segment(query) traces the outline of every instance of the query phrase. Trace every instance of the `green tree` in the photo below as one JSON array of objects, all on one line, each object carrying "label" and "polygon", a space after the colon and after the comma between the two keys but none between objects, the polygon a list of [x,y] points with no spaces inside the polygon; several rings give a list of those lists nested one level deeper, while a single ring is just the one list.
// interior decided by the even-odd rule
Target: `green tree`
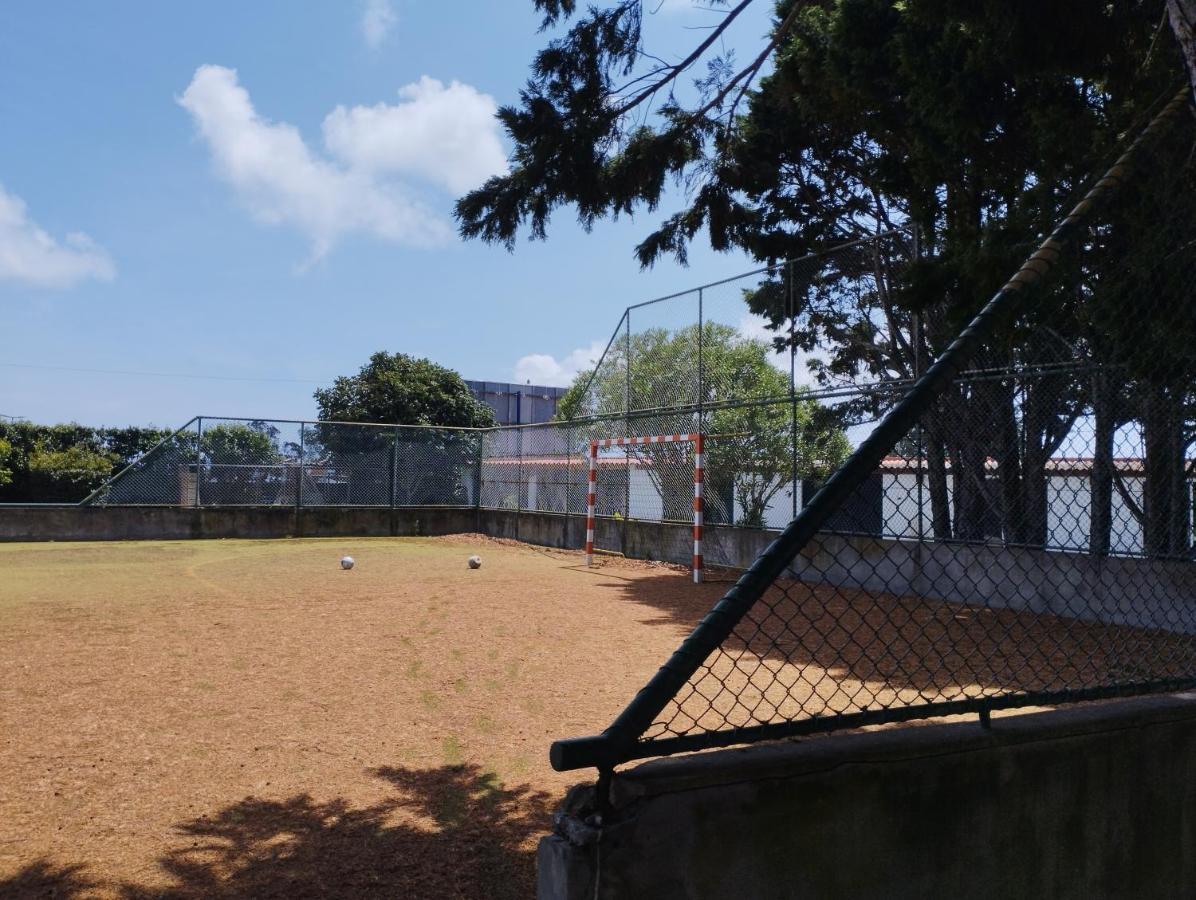
[{"label": "green tree", "polygon": [[459,374],[433,362],[399,353],[383,352],[374,353],[356,375],[337,377],[331,387],[318,389],[314,395],[321,419],[349,422],[460,427],[487,427],[495,424],[493,411],[474,397]]},{"label": "green tree", "polygon": [[[202,465],[200,469],[202,501],[206,504],[269,504],[275,502],[279,491],[285,489],[284,458],[279,449],[279,430],[263,421],[221,422],[213,425],[205,422],[198,443]],[[188,441],[180,441],[170,450],[182,449]]]},{"label": "green tree", "polygon": [[393,496],[397,503],[408,505],[467,502],[466,483],[474,478],[481,440],[479,434],[449,429],[493,427],[497,422],[490,407],[476,399],[458,373],[428,360],[397,353],[377,352],[356,375],[337,378],[331,387],[314,392],[321,419],[339,422],[428,426],[420,429],[353,428],[348,426],[322,423],[309,438],[323,462],[353,471],[351,489],[357,502],[375,503]]},{"label": "green tree", "polygon": [[42,502],[70,502],[80,499],[102,484],[113,471],[115,459],[110,455],[94,451],[85,446],[75,445],[60,449],[53,449],[43,445],[34,449],[27,459],[28,478],[33,494]]},{"label": "green tree", "polygon": [[[586,227],[600,218],[658,209],[671,178],[686,185],[682,208],[663,218],[635,249],[644,266],[668,254],[684,262],[689,243],[703,231],[716,249],[742,248],[763,262],[799,257],[830,244],[916,224],[926,257],[906,270],[876,264],[872,273],[799,284],[795,307],[783,291],[762,292],[752,308],[788,335],[803,349],[817,347],[824,357],[817,376],[907,377],[940,352],[1071,202],[1078,188],[1128,131],[1143,123],[1159,97],[1172,93],[1183,59],[1163,22],[1164,2],[1084,4],[1053,0],[1030,4],[936,0],[780,0],[767,42],[742,65],[721,49],[722,37],[751,2],[715,3],[725,14],[694,39],[693,52],[668,61],[643,39],[644,3],[628,1],[580,10],[571,0],[537,0],[548,27],[570,26],[537,55],[519,106],[498,113],[515,144],[512,169],[457,202],[462,235],[511,244],[523,226],[542,239],[554,209],[573,204]],[[982,538],[990,509],[1001,508],[1006,539],[1041,544],[1046,528],[1045,462],[1061,445],[1090,398],[1086,380],[1023,385],[1021,397],[1005,383],[964,384],[948,392],[926,423],[935,532],[939,537]],[[1084,321],[1060,290],[985,351],[980,367],[1056,361],[1057,347],[1033,346],[1024,337],[1041,325],[1077,346],[1084,338]],[[954,517],[948,516],[946,459],[955,475]],[[990,458],[999,461],[999,496],[995,496],[985,473]],[[682,82],[704,66],[707,74],[690,93]]]},{"label": "green tree", "polygon": [[[976,233],[1015,211],[1010,204],[1036,185],[1040,195],[1056,190],[1060,170],[1086,175],[1126,124],[1127,100],[1131,119],[1183,70],[1175,40],[1157,35],[1164,2],[1077,4],[1064,0],[1019,4],[941,0],[779,0],[773,24],[758,53],[749,48],[744,66],[722,40],[753,0],[714,0],[709,28],[694,32],[691,53],[663,53],[645,40],[644,19],[653,4],[635,0],[579,8],[572,0],[534,0],[547,29],[564,28],[535,57],[519,106],[503,107],[498,115],[514,144],[512,168],[459,200],[457,213],[463,235],[512,245],[522,226],[541,239],[556,208],[573,204],[584,226],[601,219],[659,207],[671,178],[686,183],[686,207],[668,217],[636,249],[645,265],[667,252],[683,258],[690,240],[703,229],[716,249],[741,246],[763,259],[788,258],[837,238],[873,232],[906,217],[920,223],[932,240],[942,229],[974,251]],[[692,91],[686,83],[704,68]]]},{"label": "green tree", "polygon": [[0,476],[0,500],[7,502],[69,502],[81,500],[103,480],[141,457],[171,433],[154,427],[95,428],[74,423],[50,425],[20,421],[0,423],[0,444],[8,449],[0,454],[0,469],[8,473]]},{"label": "green tree", "polygon": [[5,485],[10,483],[12,479],[12,471],[10,467],[13,450],[11,443],[0,437],[0,486]]},{"label": "green tree", "polygon": [[268,465],[280,463],[282,458],[279,450],[277,429],[261,421],[247,423],[235,422],[205,426],[200,441],[201,453],[213,464],[235,465],[240,464]]},{"label": "green tree", "polygon": [[[710,521],[757,527],[764,525],[767,506],[795,478],[823,478],[847,456],[850,446],[833,413],[800,391],[791,396],[789,378],[770,363],[773,348],[765,341],[748,338],[729,325],[711,322],[702,325],[703,405],[710,405],[720,391],[733,384],[739,396],[754,398],[744,406],[718,406],[703,413],[706,434],[707,512]],[[698,325],[674,331],[655,327],[630,336],[630,378],[624,361],[625,347],[613,346],[596,373],[581,373],[559,402],[557,417],[559,421],[593,414],[594,410],[619,410],[629,394],[632,409],[698,401],[697,369]],[[689,446],[678,444],[648,444],[633,451],[646,463],[648,474],[662,498],[664,519],[684,520],[689,517],[693,487],[693,464]],[[674,414],[629,418],[629,427],[637,433],[687,431],[692,425],[677,426]],[[601,419],[590,428],[596,433],[625,427],[622,420]]]}]

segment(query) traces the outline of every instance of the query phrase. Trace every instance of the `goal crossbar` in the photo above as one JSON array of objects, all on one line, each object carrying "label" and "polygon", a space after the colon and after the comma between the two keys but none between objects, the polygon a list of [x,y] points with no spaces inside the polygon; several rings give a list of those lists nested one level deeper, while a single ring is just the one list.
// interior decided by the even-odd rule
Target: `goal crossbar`
[{"label": "goal crossbar", "polygon": [[586,540],[585,546],[587,565],[594,566],[594,544],[598,459],[599,449],[613,447],[673,443],[694,443],[693,544],[692,567],[694,584],[702,581],[702,543],[704,478],[703,435],[699,433],[679,433],[675,434],[616,437],[591,440],[589,447]]}]

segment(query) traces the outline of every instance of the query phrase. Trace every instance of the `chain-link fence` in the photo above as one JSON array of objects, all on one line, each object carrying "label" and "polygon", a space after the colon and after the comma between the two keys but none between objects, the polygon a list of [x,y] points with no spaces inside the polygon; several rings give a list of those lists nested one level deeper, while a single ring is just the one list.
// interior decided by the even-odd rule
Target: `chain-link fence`
[{"label": "chain-link fence", "polygon": [[483,432],[469,429],[363,425],[359,424],[201,417],[193,420],[126,469],[84,502],[95,505],[356,507],[477,506]]},{"label": "chain-link fence", "polygon": [[[554,743],[552,758],[556,768],[599,767],[648,756],[945,714],[994,710],[1196,686],[1196,567],[1193,563],[1196,459],[1196,138],[1190,91],[1176,97],[990,301],[975,304],[960,286],[939,281],[936,295],[919,294],[900,274],[866,285],[855,308],[851,297],[815,289],[789,306],[791,335],[798,351],[813,354],[810,368],[821,388],[804,395],[848,437],[849,453],[821,455],[830,478],[792,479],[797,514],[602,735]],[[733,468],[727,480],[739,489],[744,473]],[[866,386],[858,382],[864,372],[885,376]]]},{"label": "chain-link fence", "polygon": [[1196,126],[1178,98],[998,294],[984,304],[954,281],[918,281],[940,248],[905,231],[889,232],[626,310],[593,374],[560,400],[561,421],[541,425],[474,430],[203,418],[190,422],[94,495],[91,503],[202,506],[466,506],[583,519],[591,445],[605,441],[596,457],[597,548],[619,549],[621,523],[660,522],[658,547],[638,541],[636,553],[685,561],[695,488],[695,447],[691,441],[631,443],[608,440],[702,434],[706,561],[743,566],[744,529],[784,529],[604,736],[556,744],[554,765],[607,767],[632,758],[849,726],[1196,684],[1196,451],[1196,181],[1192,160]]},{"label": "chain-link fence", "polygon": [[[205,417],[193,420],[94,494],[91,504],[215,506],[464,506],[585,516],[588,449],[594,440],[702,432],[707,438],[705,521],[712,526],[781,527],[793,517],[811,486],[826,476],[851,448],[851,434],[875,417],[876,405],[862,401],[892,380],[886,371],[846,380],[797,337],[803,324],[826,319],[828,309],[861,308],[891,290],[915,252],[911,233],[896,230],[627,309],[589,380],[561,400],[561,421],[540,425],[476,430]],[[694,446],[675,443],[605,447],[599,456],[597,515],[625,521],[684,522],[692,521]],[[665,544],[646,551],[664,559]]]}]

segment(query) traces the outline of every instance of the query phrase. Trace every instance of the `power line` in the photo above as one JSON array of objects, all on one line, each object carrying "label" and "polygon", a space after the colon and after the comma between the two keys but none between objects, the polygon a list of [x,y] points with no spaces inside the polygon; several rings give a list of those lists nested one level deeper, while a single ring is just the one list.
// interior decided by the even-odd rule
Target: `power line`
[{"label": "power line", "polygon": [[142,377],[177,378],[186,379],[243,382],[261,382],[317,384],[329,382],[333,379],[306,379],[232,376],[144,371],[125,370],[17,363],[0,363],[0,367],[115,375]]}]

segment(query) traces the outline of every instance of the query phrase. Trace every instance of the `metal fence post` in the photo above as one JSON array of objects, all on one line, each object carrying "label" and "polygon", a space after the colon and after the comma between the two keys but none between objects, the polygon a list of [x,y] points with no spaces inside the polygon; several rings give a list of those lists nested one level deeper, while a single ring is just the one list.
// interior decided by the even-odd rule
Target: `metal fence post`
[{"label": "metal fence post", "polygon": [[790,368],[789,377],[791,415],[791,486],[792,518],[796,518],[799,511],[799,494],[802,489],[799,479],[798,460],[797,396],[796,391],[796,304],[792,268],[794,264],[790,261],[785,264],[786,301],[789,329]]},{"label": "metal fence post", "polygon": [[297,469],[296,494],[296,509],[302,508],[302,497],[305,451],[305,437],[306,423],[300,423],[298,468]]},{"label": "metal fence post", "polygon": [[201,470],[202,462],[201,458],[202,450],[203,417],[197,418],[197,432],[196,455],[194,503],[195,508],[201,507]]},{"label": "metal fence post", "polygon": [[[706,430],[704,414],[705,385],[704,370],[704,290],[699,287],[698,292],[697,368],[697,432],[698,438],[695,448],[695,472],[701,464],[702,458],[701,448],[703,436]],[[699,534],[701,513],[698,509],[699,501],[696,492],[699,486],[695,481],[695,540]],[[665,558],[663,514],[660,532],[660,545],[658,555],[661,559]],[[695,582],[700,581],[700,565],[695,563]],[[734,524],[734,509],[732,500],[732,521],[728,524]]]},{"label": "metal fence post", "polygon": [[520,530],[520,521],[522,508],[523,494],[523,428],[517,425],[517,449],[516,509],[515,536],[519,540]]},{"label": "metal fence post", "polygon": [[[630,436],[631,386],[631,374],[632,356],[630,322],[630,309],[628,309],[626,319],[625,342],[625,371],[624,436]],[[625,477],[623,519],[621,531],[621,552],[626,552],[628,524],[630,517],[631,479],[631,455],[625,452]]]},{"label": "metal fence post", "polygon": [[396,506],[396,498],[398,482],[399,429],[396,425],[393,429],[392,450],[392,457],[390,493],[390,508],[393,510]]},{"label": "metal fence post", "polygon": [[491,433],[492,429],[486,429],[481,431],[477,432],[477,445],[475,475],[474,506],[478,510],[480,516],[482,487],[483,479],[483,465],[486,435]]},{"label": "metal fence post", "polygon": [[[916,437],[917,469],[916,476],[917,498],[917,537],[920,545],[925,539],[924,529],[925,509],[924,489],[926,452],[923,424],[923,418],[919,417],[916,427]],[[922,320],[919,312],[915,311],[912,314],[912,333],[914,349],[913,371],[915,384],[922,376],[922,353],[923,341]],[[913,254],[916,263],[921,257],[921,246],[919,229],[916,224],[912,230]]]}]

